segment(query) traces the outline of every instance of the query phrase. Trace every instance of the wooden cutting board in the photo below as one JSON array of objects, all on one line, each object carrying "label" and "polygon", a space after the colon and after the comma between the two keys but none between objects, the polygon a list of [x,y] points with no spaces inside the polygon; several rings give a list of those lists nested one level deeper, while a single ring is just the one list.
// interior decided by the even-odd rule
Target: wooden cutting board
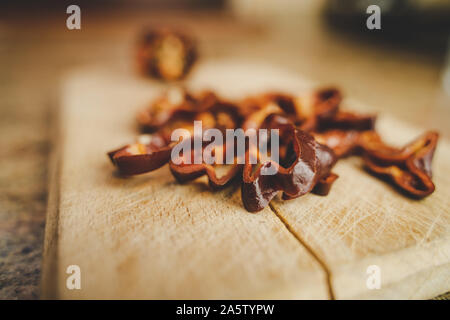
[{"label": "wooden cutting board", "polygon": [[[337,298],[429,298],[450,290],[450,163],[450,144],[441,138],[433,164],[437,192],[422,201],[414,201],[399,194],[389,185],[363,172],[359,158],[340,160],[334,171],[340,176],[327,198],[310,194],[291,201],[273,200],[270,207],[256,214],[249,213],[242,207],[239,185],[217,192],[210,191],[202,178],[188,185],[178,185],[166,167],[151,173],[130,178],[122,178],[116,175],[106,156],[107,151],[133,141],[137,133],[134,121],[136,112],[166,88],[162,84],[138,78],[117,68],[90,67],[70,74],[63,85],[56,146],[52,167],[49,207],[46,230],[43,276],[43,297],[48,298],[172,298],[205,298],[209,299],[248,298],[322,299]],[[310,88],[315,85],[290,73],[267,66],[231,61],[209,61],[198,66],[186,84],[194,89],[211,88],[228,98],[236,98],[270,89],[277,89],[294,93]],[[387,141],[402,145],[426,130],[412,127],[388,116],[379,116],[378,128]],[[81,269],[81,289],[68,290],[66,268],[75,264]],[[366,268],[375,264],[380,270],[381,289],[369,289],[366,283],[369,276]],[[344,108],[362,111],[371,109],[347,98]]]}]

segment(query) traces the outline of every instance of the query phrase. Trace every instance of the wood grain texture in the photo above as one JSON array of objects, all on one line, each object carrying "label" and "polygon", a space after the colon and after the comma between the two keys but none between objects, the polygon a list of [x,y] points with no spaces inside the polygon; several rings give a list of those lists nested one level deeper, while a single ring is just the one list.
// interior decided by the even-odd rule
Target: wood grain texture
[{"label": "wood grain texture", "polygon": [[[61,115],[61,154],[60,173],[54,176],[59,195],[52,198],[48,217],[44,261],[44,297],[69,298],[316,298],[329,298],[324,271],[311,255],[296,240],[269,208],[256,215],[246,212],[241,203],[239,188],[233,187],[213,194],[202,182],[183,186],[176,184],[167,167],[146,175],[126,179],[115,176],[105,152],[135,137],[134,113],[160,92],[154,83],[140,82],[123,75],[93,71],[74,75],[64,87]],[[80,265],[82,273],[82,289],[70,291],[65,288],[67,275],[65,271],[68,265]],[[202,78],[211,74],[199,71]]]},{"label": "wood grain texture", "polygon": [[[125,72],[89,68],[73,74],[65,82],[62,98],[59,167],[53,176],[54,192],[48,216],[45,245],[43,286],[44,297],[77,298],[330,298],[330,289],[340,298],[427,298],[449,289],[449,244],[448,179],[443,172],[448,172],[449,147],[446,141],[440,141],[436,163],[437,191],[432,197],[420,202],[408,200],[383,183],[363,172],[355,159],[343,160],[335,170],[341,176],[328,197],[307,196],[287,202],[273,201],[272,206],[257,214],[247,213],[241,204],[239,188],[232,187],[220,192],[211,192],[202,181],[187,185],[177,185],[166,168],[144,175],[128,179],[116,177],[105,155],[106,151],[131,141],[135,135],[134,113],[163,89],[160,84],[136,79]],[[211,88],[228,97],[234,98],[269,89],[279,89],[295,92],[309,88],[312,84],[293,75],[270,67],[247,63],[211,61],[198,66],[187,85],[195,89]],[[415,136],[420,132],[386,118],[381,123],[394,141]],[[73,264],[80,265],[82,272],[82,290],[65,289],[66,267]],[[382,271],[382,290],[367,290],[365,269],[371,264],[378,264]],[[356,108],[365,109],[357,103],[349,103]]]},{"label": "wood grain texture", "polygon": [[[433,163],[436,190],[431,196],[419,201],[403,197],[392,186],[364,172],[360,159],[349,159],[339,162],[333,171],[340,176],[327,197],[311,195],[291,202],[274,201],[273,206],[301,236],[311,247],[314,252],[330,267],[330,271],[333,276],[332,283],[337,298],[351,298],[355,297],[374,298],[430,298],[450,288],[450,205],[449,192],[450,148],[447,140],[441,139]],[[422,133],[423,129],[413,128],[389,117],[381,117],[378,128],[386,140],[392,143],[407,142]],[[367,290],[365,281],[367,277],[366,270],[369,265],[379,265],[382,276],[382,285],[380,290]]]}]

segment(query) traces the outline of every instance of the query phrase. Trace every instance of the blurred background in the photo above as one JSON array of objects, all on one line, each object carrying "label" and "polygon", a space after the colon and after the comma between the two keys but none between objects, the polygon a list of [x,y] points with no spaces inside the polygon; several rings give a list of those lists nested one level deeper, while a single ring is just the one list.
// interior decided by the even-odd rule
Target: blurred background
[{"label": "blurred background", "polygon": [[[424,128],[439,130],[444,137],[450,137],[450,0],[276,0],[186,0],[20,1],[3,0],[0,4],[0,269],[0,299],[38,299],[47,192],[47,170],[55,112],[58,107],[60,79],[74,67],[89,64],[122,64],[131,68],[134,47],[139,31],[145,26],[173,26],[188,31],[199,40],[200,59],[225,58],[256,60],[290,70],[323,85],[338,85],[346,95],[359,100],[381,113],[388,113]],[[81,9],[81,30],[67,30],[66,25],[66,7],[76,3]],[[367,6],[377,4],[381,10],[381,30],[367,30]]]}]

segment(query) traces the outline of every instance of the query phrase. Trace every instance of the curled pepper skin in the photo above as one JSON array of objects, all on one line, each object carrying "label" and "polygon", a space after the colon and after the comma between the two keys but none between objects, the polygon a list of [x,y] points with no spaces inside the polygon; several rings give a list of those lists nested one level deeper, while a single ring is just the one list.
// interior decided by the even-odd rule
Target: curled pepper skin
[{"label": "curled pepper skin", "polygon": [[[238,163],[235,158],[235,163],[229,165],[219,164],[212,165],[203,162],[198,164],[194,163],[194,152],[192,148],[190,154],[185,155],[184,153],[178,156],[177,161],[173,159],[169,162],[169,167],[172,174],[178,182],[185,183],[196,179],[202,176],[206,175],[208,179],[209,184],[212,189],[217,190],[227,186],[236,177],[241,173],[243,165]],[[222,144],[214,149],[215,154],[220,160],[220,164],[225,162],[226,149],[226,144]],[[226,169],[224,174],[219,177],[216,168]],[[193,147],[193,140],[189,141],[183,142],[180,143],[190,143]],[[189,162],[185,161],[189,157]]]},{"label": "curled pepper skin", "polygon": [[437,132],[430,131],[400,149],[389,146],[384,143],[376,132],[372,131],[358,131],[352,130],[347,132],[339,130],[332,130],[319,134],[315,134],[316,139],[332,148],[338,157],[343,157],[352,154],[358,154],[362,156],[367,169],[376,175],[387,178],[393,182],[396,186],[406,194],[415,198],[422,198],[431,194],[436,189],[432,181],[431,164],[432,160],[439,136]]},{"label": "curled pepper skin", "polygon": [[[430,131],[402,148],[392,147],[384,143],[375,129],[375,116],[354,113],[340,110],[342,95],[337,88],[323,88],[307,96],[294,96],[277,92],[271,92],[246,98],[238,102],[232,102],[221,99],[215,93],[208,91],[192,94],[182,90],[172,91],[155,100],[151,107],[138,115],[138,123],[142,132],[152,132],[146,141],[128,145],[108,153],[109,158],[122,174],[133,175],[155,170],[166,164],[178,182],[185,183],[206,175],[211,189],[221,189],[234,180],[240,180],[243,204],[250,213],[262,210],[280,192],[283,200],[293,199],[310,192],[320,195],[327,195],[338,176],[330,171],[339,159],[353,155],[362,157],[366,169],[375,175],[389,180],[405,194],[415,198],[422,198],[433,193],[435,187],[431,179],[431,163],[438,139],[438,133]],[[194,120],[201,120],[204,129],[214,128],[224,133],[226,129],[278,130],[279,142],[279,162],[262,158],[257,146],[245,145],[245,160],[240,162],[235,158],[234,164],[222,165],[227,147],[226,142],[215,146],[214,155],[222,158],[220,164],[195,163],[193,150],[194,138],[193,124]],[[190,154],[179,155],[181,162],[171,159],[172,149],[180,143],[191,143]],[[171,133],[178,128],[186,129],[191,139],[171,142]],[[256,155],[257,164],[249,161],[250,155]],[[209,142],[202,139],[202,151]],[[218,175],[219,169],[225,169],[225,173]],[[266,170],[270,170],[272,174],[262,174]],[[183,161],[189,157],[191,161]]]},{"label": "curled pepper skin", "polygon": [[166,143],[164,139],[161,136],[155,135],[150,138],[150,142],[144,143],[139,143],[131,144],[109,152],[108,155],[112,163],[118,168],[120,173],[124,175],[135,175],[144,173],[155,170],[166,164],[170,160],[172,147]]},{"label": "curled pepper skin", "polygon": [[312,191],[314,193],[318,195],[326,196],[330,191],[332,185],[336,180],[339,176],[336,174],[332,172],[330,172],[330,174],[320,179],[317,183]]},{"label": "curled pepper skin", "polygon": [[172,89],[162,96],[153,101],[151,108],[141,111],[136,118],[141,131],[146,133],[163,132],[166,138],[170,140],[170,134],[174,129],[182,127],[189,128],[195,120],[202,120],[205,126],[209,128],[232,129],[239,127],[243,119],[239,107],[232,103],[219,98],[212,91],[203,91],[196,95],[189,94],[183,89]]},{"label": "curled pepper skin", "polygon": [[[330,174],[330,171],[337,159],[333,151],[329,148],[320,144],[309,134],[303,131],[297,130],[293,125],[288,122],[280,121],[280,116],[274,116],[269,127],[272,129],[279,129],[281,136],[289,135],[292,142],[293,151],[295,155],[293,163],[286,167],[272,161],[265,162],[252,174],[253,165],[247,162],[244,167],[243,173],[242,196],[243,202],[246,209],[251,212],[256,212],[261,210],[268,205],[268,204],[279,191],[283,191],[283,199],[287,200],[299,197],[309,192],[314,188],[318,181]],[[276,173],[273,175],[263,175],[261,171],[269,168],[274,165]]]},{"label": "curled pepper skin", "polygon": [[339,129],[344,131],[351,130],[363,131],[368,130],[374,130],[376,118],[376,116],[372,115],[362,115],[344,111],[339,111],[332,117],[327,119],[321,123],[321,128],[325,128],[325,130],[332,128]]},{"label": "curled pepper skin", "polygon": [[206,174],[207,175],[209,184],[211,188],[215,190],[220,189],[224,187],[230,183],[242,170],[242,165],[236,164],[230,165],[230,166],[225,174],[219,178],[217,174],[214,166],[206,164],[197,164],[181,165],[177,165],[170,161],[169,167],[173,175],[177,180],[178,182],[183,183],[193,180]]},{"label": "curled pepper skin", "polygon": [[388,151],[381,149],[367,149],[364,157],[364,161],[367,169],[375,174],[387,177],[399,188],[411,197],[422,198],[429,195],[434,192],[435,186],[431,179],[432,178],[431,165],[432,159],[436,148],[438,137],[438,133],[431,131],[420,137],[403,148],[395,151]]},{"label": "curled pepper skin", "polygon": [[317,141],[327,146],[332,149],[338,158],[341,158],[352,154],[359,145],[361,134],[360,132],[352,130],[346,131],[333,129],[322,133],[313,133],[313,135]]}]

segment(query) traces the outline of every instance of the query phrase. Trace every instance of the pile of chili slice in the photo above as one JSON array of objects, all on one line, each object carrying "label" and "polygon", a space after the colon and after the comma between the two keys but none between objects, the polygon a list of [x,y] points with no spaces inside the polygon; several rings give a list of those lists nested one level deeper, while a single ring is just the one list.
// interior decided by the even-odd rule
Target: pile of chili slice
[{"label": "pile of chili slice", "polygon": [[[108,153],[112,162],[123,175],[134,175],[156,170],[167,163],[175,179],[182,183],[194,180],[201,176],[207,176],[211,188],[219,189],[234,181],[240,181],[243,204],[249,212],[261,211],[280,191],[284,200],[296,198],[310,192],[326,196],[338,176],[331,171],[338,159],[351,155],[361,156],[368,171],[392,183],[405,194],[414,198],[422,198],[431,194],[435,188],[431,178],[431,164],[439,134],[430,130],[401,149],[386,145],[375,130],[375,116],[354,113],[341,110],[342,93],[334,88],[324,88],[304,96],[296,96],[280,93],[268,93],[246,98],[238,102],[226,101],[210,91],[193,94],[183,90],[173,90],[154,101],[151,107],[138,115],[138,122],[145,139]],[[216,128],[223,132],[227,129],[279,129],[279,162],[260,157],[258,151],[246,146],[246,160],[228,165],[194,164],[171,159],[172,148],[179,142],[170,141],[172,130],[182,127],[192,133],[194,120],[202,120],[203,129]],[[218,158],[225,154],[226,143],[213,151]],[[276,170],[274,175],[263,175],[261,171],[271,167]],[[251,152],[256,153],[257,164],[252,164],[248,159]],[[193,153],[180,158],[193,157]]]}]

